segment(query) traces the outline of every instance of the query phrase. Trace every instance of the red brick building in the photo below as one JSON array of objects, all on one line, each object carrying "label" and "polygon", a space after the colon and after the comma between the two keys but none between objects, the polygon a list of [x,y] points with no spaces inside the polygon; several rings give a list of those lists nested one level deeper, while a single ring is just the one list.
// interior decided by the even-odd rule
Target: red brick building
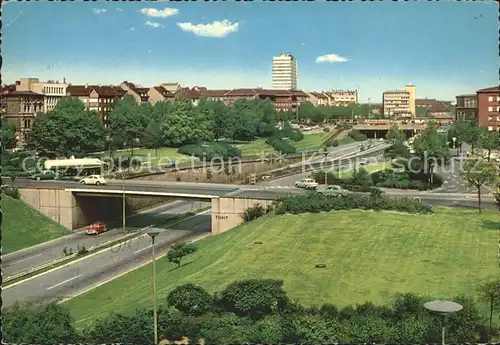
[{"label": "red brick building", "polygon": [[477,97],[477,112],[478,122],[479,126],[487,128],[492,131],[500,131],[500,86],[495,86],[497,87],[492,87],[483,89],[476,91]]}]

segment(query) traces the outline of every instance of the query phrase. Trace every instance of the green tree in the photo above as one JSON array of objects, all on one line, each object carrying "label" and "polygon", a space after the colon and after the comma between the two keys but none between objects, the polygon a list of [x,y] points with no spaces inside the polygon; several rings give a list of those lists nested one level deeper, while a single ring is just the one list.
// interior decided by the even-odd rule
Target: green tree
[{"label": "green tree", "polygon": [[134,313],[130,315],[125,315],[114,313],[105,316],[96,320],[83,330],[83,337],[86,342],[91,343],[123,343],[144,344],[153,345],[154,339],[153,318],[153,314],[152,310],[140,309],[136,309]]},{"label": "green tree", "polygon": [[59,155],[83,154],[104,148],[105,131],[96,112],[86,110],[84,103],[75,98],[63,98],[57,104],[53,111],[46,113],[42,113],[37,116],[31,129],[28,141],[28,146],[38,151]]},{"label": "green tree", "polygon": [[157,156],[158,152],[158,148],[162,147],[163,141],[164,140],[162,131],[158,123],[153,120],[147,125],[144,137],[143,142],[146,148],[154,148],[155,150],[155,156]]},{"label": "green tree", "polygon": [[115,105],[113,109],[109,114],[110,129],[113,136],[120,138],[123,142],[131,148],[132,154],[135,146],[137,145],[137,141],[142,139],[149,120],[146,113],[151,108],[139,105],[132,96],[127,95]]},{"label": "green tree", "polygon": [[3,340],[12,343],[45,344],[76,343],[79,342],[79,337],[74,327],[72,319],[68,311],[63,306],[54,303],[43,305],[23,305],[17,304],[2,311],[3,329]]},{"label": "green tree", "polygon": [[301,102],[299,106],[298,113],[298,117],[300,122],[305,122],[308,120],[314,119],[317,117],[318,113],[318,109],[310,102],[306,101],[307,102]]},{"label": "green tree", "polygon": [[365,168],[361,167],[360,168],[355,170],[352,175],[352,177],[354,184],[364,187],[369,187],[373,185],[373,183],[371,175]]},{"label": "green tree", "polygon": [[167,254],[167,257],[168,261],[177,264],[178,269],[181,265],[182,258],[197,251],[197,247],[193,244],[188,243],[181,241],[173,244]]},{"label": "green tree", "polygon": [[488,154],[487,155],[488,162],[490,160],[491,156],[491,150],[499,148],[500,139],[499,132],[495,131],[489,131],[488,129],[484,128],[480,128],[478,137],[477,146],[482,149],[487,150]]},{"label": "green tree", "polygon": [[479,288],[479,296],[482,301],[488,303],[489,307],[489,330],[490,336],[492,333],[493,317],[494,311],[500,311],[500,278],[492,281],[481,284]]},{"label": "green tree", "polygon": [[423,132],[414,140],[414,149],[416,154],[420,159],[421,165],[425,173],[429,173],[429,183],[432,184],[433,182],[434,169],[436,165],[444,163],[449,158],[449,150],[446,138],[438,133],[435,123],[431,122]]},{"label": "green tree", "polygon": [[188,315],[198,316],[206,313],[213,309],[213,298],[206,290],[201,287],[191,283],[187,283],[176,287],[168,295],[167,300],[169,305]]},{"label": "green tree", "polygon": [[228,312],[232,312],[240,316],[247,316],[254,319],[258,319],[277,311],[286,299],[286,294],[283,288],[283,280],[261,279],[253,279],[233,282],[222,291],[218,302],[221,307]]},{"label": "green tree", "polygon": [[405,135],[403,131],[399,129],[397,125],[392,125],[389,129],[387,133],[386,138],[387,140],[393,143],[396,142],[404,142],[405,140]]},{"label": "green tree", "polygon": [[481,157],[474,157],[467,160],[464,165],[463,169],[461,172],[461,177],[470,185],[476,187],[477,191],[478,199],[478,209],[481,214],[481,187],[485,185],[495,183],[499,175],[498,167],[494,164]]},{"label": "green tree", "polygon": [[16,147],[17,142],[16,133],[16,127],[5,119],[2,119],[1,130],[1,135],[0,139],[2,144],[3,149],[11,149],[15,147]]}]

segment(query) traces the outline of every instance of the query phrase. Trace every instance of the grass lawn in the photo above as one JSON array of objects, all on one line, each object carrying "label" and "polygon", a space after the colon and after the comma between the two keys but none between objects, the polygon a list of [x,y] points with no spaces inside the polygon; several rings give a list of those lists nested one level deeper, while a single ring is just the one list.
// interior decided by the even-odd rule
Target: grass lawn
[{"label": "grass lawn", "polygon": [[334,133],[330,132],[318,132],[316,133],[309,133],[311,134],[304,133],[304,137],[302,141],[296,142],[290,141],[291,144],[296,147],[297,151],[301,151],[312,150],[321,148],[324,141]]},{"label": "grass lawn", "polygon": [[[178,148],[171,148],[165,147],[163,148],[159,148],[156,153],[156,149],[150,149],[140,148],[134,149],[134,156],[138,156],[143,157],[143,163],[151,164],[152,166],[156,166],[160,164],[165,165],[171,161],[175,161],[181,163],[189,162],[191,158],[189,156],[177,153]],[[131,150],[121,150],[114,153],[115,156],[131,156]],[[110,155],[107,152],[102,155],[102,157],[107,157]]]},{"label": "grass lawn", "polygon": [[[157,154],[154,149],[150,149],[140,148],[134,149],[134,156],[139,156],[143,157],[143,162],[146,163],[150,162],[153,167],[159,164],[164,165],[171,161],[175,161],[179,163],[189,162],[192,159],[189,156],[177,153],[178,148],[171,148],[165,147],[163,148],[159,148]],[[243,157],[253,156],[257,156],[263,153],[274,153],[275,151],[273,147],[265,143],[266,138],[260,138],[250,142],[242,141],[237,141],[233,145],[233,142],[229,140],[220,140],[241,149]],[[305,133],[303,141],[297,142],[291,142],[297,149],[297,151],[311,150],[320,148],[323,141],[327,139],[331,132],[321,132],[317,133]],[[114,153],[115,156],[131,156],[131,150],[119,150]],[[109,156],[108,152],[103,152],[99,155],[102,158]],[[347,141],[344,143],[348,143],[352,141]],[[195,161],[199,161],[196,157]]]},{"label": "grass lawn", "polygon": [[7,254],[23,248],[31,246],[72,233],[65,228],[26,204],[22,201],[2,194],[2,210],[3,214],[2,231],[2,250],[3,254]]},{"label": "grass lawn", "polygon": [[[287,293],[304,305],[321,304],[327,302],[342,306],[369,301],[381,304],[390,302],[395,292],[413,292],[438,298],[451,298],[460,293],[474,294],[479,283],[499,275],[497,255],[499,211],[486,211],[481,215],[474,210],[438,208],[435,215],[415,215],[390,212],[349,211],[314,214],[267,216],[219,235],[198,241],[199,251],[184,260],[179,270],[164,257],[156,262],[158,303],[164,303],[168,292],[177,285],[189,282],[199,284],[211,292],[220,291],[229,283],[239,279],[260,278],[284,279]],[[147,265],[63,304],[69,308],[79,327],[91,320],[111,312],[133,312],[135,308],[148,308],[152,306],[151,266]],[[327,264],[327,269],[314,269],[317,263]],[[263,241],[259,246],[254,241]]]}]

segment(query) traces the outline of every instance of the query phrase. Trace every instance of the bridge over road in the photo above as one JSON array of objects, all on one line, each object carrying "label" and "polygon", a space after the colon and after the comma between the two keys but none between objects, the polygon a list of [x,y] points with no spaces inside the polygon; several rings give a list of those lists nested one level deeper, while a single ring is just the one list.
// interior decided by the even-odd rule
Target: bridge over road
[{"label": "bridge over road", "polygon": [[[207,201],[211,202],[212,214],[211,233],[222,233],[242,223],[242,214],[247,208],[259,203],[265,207],[281,197],[305,193],[306,191],[289,186],[256,186],[198,183],[144,181],[135,180],[115,181],[111,180],[107,186],[95,186],[81,185],[74,182],[50,181],[16,181],[16,185],[20,188],[21,199],[67,228],[72,229],[77,229],[88,224],[96,219],[96,210],[107,212],[116,212],[116,216],[121,216],[121,210],[122,198],[133,195]],[[431,192],[397,191],[388,191],[388,193],[400,196],[418,196],[424,199],[475,200],[475,195],[435,193]]]}]

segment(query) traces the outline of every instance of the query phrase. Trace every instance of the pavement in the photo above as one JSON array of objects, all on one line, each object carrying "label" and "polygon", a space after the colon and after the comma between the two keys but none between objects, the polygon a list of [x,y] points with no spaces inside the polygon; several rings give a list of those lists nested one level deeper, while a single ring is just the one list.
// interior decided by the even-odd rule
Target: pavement
[{"label": "pavement", "polygon": [[[2,288],[2,307],[9,307],[17,301],[32,302],[42,300],[57,300],[69,298],[92,288],[150,261],[152,256],[151,247],[151,241],[148,235],[144,234],[123,244],[83,258],[79,261],[73,262],[42,274]],[[167,252],[172,243],[181,240],[191,240],[210,234],[211,218],[210,211],[192,217],[166,229],[153,227],[149,230],[159,230],[160,234],[155,238],[155,250],[157,256]]]},{"label": "pavement", "polygon": [[[29,269],[55,260],[64,256],[63,250],[66,246],[68,250],[72,248],[73,252],[77,252],[78,246],[84,246],[88,249],[92,247],[118,238],[124,235],[123,229],[121,227],[111,229],[106,232],[96,236],[92,236],[86,235],[84,231],[72,234],[31,247],[2,256],[2,274],[4,278],[11,276]],[[141,216],[149,214],[155,214],[155,217],[161,216],[163,223],[172,217],[202,208],[210,207],[210,203],[204,203],[188,201],[175,201],[170,203],[153,208],[128,217],[126,223],[133,224],[133,226],[126,226],[126,230],[134,232],[151,224],[141,224]]]}]

